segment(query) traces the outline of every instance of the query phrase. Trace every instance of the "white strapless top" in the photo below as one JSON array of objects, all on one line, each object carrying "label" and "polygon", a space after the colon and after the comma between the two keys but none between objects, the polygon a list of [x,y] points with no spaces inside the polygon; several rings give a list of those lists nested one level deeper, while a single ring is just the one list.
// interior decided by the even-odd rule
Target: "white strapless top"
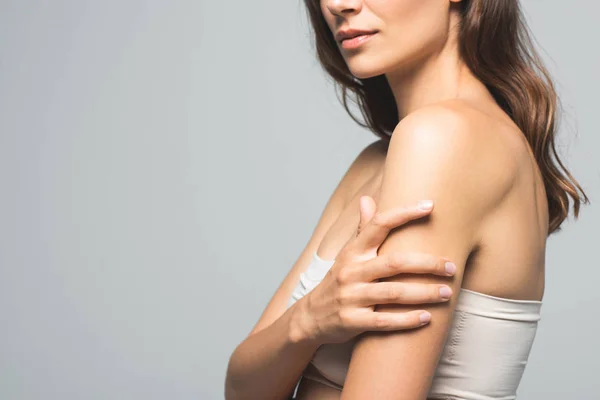
[{"label": "white strapless top", "polygon": [[[516,300],[496,297],[461,288],[453,320],[443,352],[439,361],[428,397],[444,399],[448,398],[471,400],[505,400],[516,399],[516,392],[523,374],[536,333],[542,302],[530,300]],[[316,380],[339,390],[343,387],[356,338],[340,344],[326,344],[319,347],[311,362],[323,377],[313,374],[307,375],[305,370],[304,377]],[[336,260],[323,260],[315,252],[310,265],[302,274],[288,302],[289,307],[319,284]]]}]

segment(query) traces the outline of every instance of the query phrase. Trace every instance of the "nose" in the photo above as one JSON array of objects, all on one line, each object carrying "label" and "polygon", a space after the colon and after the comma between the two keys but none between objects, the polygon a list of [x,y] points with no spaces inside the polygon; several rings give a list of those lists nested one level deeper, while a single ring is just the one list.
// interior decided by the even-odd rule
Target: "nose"
[{"label": "nose", "polygon": [[357,13],[361,10],[362,0],[323,0],[327,9],[334,15],[341,16]]}]

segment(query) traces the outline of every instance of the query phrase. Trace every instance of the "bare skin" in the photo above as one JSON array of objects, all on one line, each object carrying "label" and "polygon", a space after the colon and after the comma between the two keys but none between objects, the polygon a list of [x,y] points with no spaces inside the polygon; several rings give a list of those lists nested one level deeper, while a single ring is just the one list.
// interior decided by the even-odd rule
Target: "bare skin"
[{"label": "bare skin", "polygon": [[226,399],[287,398],[297,382],[304,368],[308,366],[312,356],[320,345],[328,343],[342,343],[366,331],[386,332],[408,330],[423,327],[429,323],[432,314],[424,310],[410,310],[403,313],[375,312],[376,304],[417,305],[449,302],[453,292],[445,282],[431,284],[398,282],[380,283],[378,279],[401,274],[439,276],[449,281],[455,275],[456,267],[449,258],[421,252],[404,251],[378,256],[377,251],[392,230],[428,216],[435,207],[431,200],[425,208],[422,203],[405,205],[379,212],[374,200],[368,196],[362,197],[359,222],[352,236],[343,247],[335,262],[317,288],[287,309],[286,304],[301,272],[307,268],[307,259],[315,253],[324,235],[348,205],[350,200],[363,185],[360,175],[370,170],[371,161],[379,159],[380,143],[375,142],[365,148],[356,158],[332,194],[308,243],[297,261],[273,296],[259,320],[248,336],[234,351],[229,362],[225,386]]},{"label": "bare skin", "polygon": [[[428,233],[433,248],[456,248],[469,256],[458,260],[459,272],[453,286],[508,299],[541,300],[544,292],[545,253],[549,222],[547,198],[542,177],[524,134],[501,108],[487,88],[460,59],[458,34],[460,25],[459,0],[440,1],[320,0],[321,11],[333,35],[348,27],[378,31],[358,49],[348,49],[339,42],[340,51],[353,75],[362,79],[385,74],[394,96],[400,121],[396,129],[414,115],[431,116],[427,121],[438,121],[448,113],[459,116],[461,135],[451,135],[458,142],[437,141],[450,147],[444,152],[452,155],[452,163],[430,168],[419,160],[419,153],[403,153],[399,148],[412,149],[411,144],[419,143],[422,153],[440,155],[436,143],[417,140],[415,133],[426,133],[426,138],[443,139],[456,132],[419,119],[425,130],[395,130],[398,146],[382,147],[358,175],[362,185],[319,241],[318,254],[327,259],[335,258],[356,224],[359,197],[368,194],[384,209],[399,199],[406,199],[415,188],[436,192],[453,206],[457,213],[446,212],[440,219],[464,218],[478,209],[477,219],[464,224],[456,223],[456,239],[436,235],[434,230],[407,230],[388,241],[388,249],[406,248],[408,244],[419,243],[424,248],[422,232]],[[444,331],[450,324],[452,306],[456,304],[451,300],[448,307],[432,307],[433,321],[440,321],[436,328],[432,324],[411,334],[366,335],[354,349],[343,391],[303,378],[298,391],[298,399],[361,399],[373,389],[384,398],[424,399],[435,360],[443,343]],[[439,171],[441,177],[454,179],[452,185],[423,175],[422,170]],[[440,282],[434,279],[406,276],[391,281],[414,282]],[[395,363],[387,350],[402,352],[404,363]],[[377,307],[378,310],[405,311],[411,307]],[[455,185],[467,176],[471,185]],[[389,180],[402,176],[409,184],[403,186],[401,181]],[[405,164],[393,155],[402,154],[408,160]],[[473,237],[476,245],[463,252]],[[415,176],[431,184],[419,185]],[[435,165],[438,159],[422,158]],[[413,171],[415,164],[425,168]],[[407,374],[410,369],[419,373]],[[406,164],[408,169],[398,170]]]},{"label": "bare skin", "polygon": [[[231,357],[226,386],[227,398],[286,398],[298,377],[312,367],[309,363],[318,346],[311,336],[319,329],[301,328],[298,321],[317,320],[328,313],[322,303],[338,289],[326,280],[286,311],[286,304],[300,274],[309,263],[313,251],[324,259],[343,258],[345,246],[354,234],[360,219],[358,202],[362,196],[370,196],[383,211],[413,196],[432,193],[441,199],[438,216],[430,218],[443,223],[416,224],[392,234],[378,251],[383,255],[397,249],[409,249],[415,242],[422,248],[444,249],[456,256],[458,273],[449,283],[455,292],[462,288],[498,297],[538,301],[543,297],[545,250],[548,228],[548,209],[543,181],[525,136],[497,104],[488,89],[460,60],[457,43],[459,15],[453,4],[460,0],[441,1],[321,0],[322,12],[332,32],[349,27],[378,29],[377,33],[358,50],[341,50],[351,72],[360,79],[385,74],[395,98],[400,121],[388,145],[384,141],[371,146],[351,168],[331,199],[308,245],[269,303],[256,326]],[[446,303],[431,306],[432,322],[425,327],[382,335],[365,334],[354,350],[343,392],[307,379],[301,381],[298,399],[367,399],[371,389],[386,393],[388,398],[423,399],[450,321],[455,297]],[[445,282],[436,276],[403,275],[384,282],[424,285]],[[400,308],[378,303],[376,309],[403,313],[416,310],[398,301]],[[328,334],[337,329],[348,335],[348,325],[330,327]],[[403,355],[403,363],[394,363],[392,356]],[[440,126],[440,121],[458,124]],[[382,338],[378,343],[370,339],[376,336]]]},{"label": "bare skin", "polygon": [[[251,333],[235,350],[229,362],[225,388],[226,399],[263,398],[287,398],[310,359],[320,345],[330,343],[343,343],[367,331],[391,332],[414,329],[427,325],[431,319],[431,312],[420,309],[397,313],[374,311],[377,304],[416,305],[449,302],[453,292],[446,283],[429,284],[396,282],[379,282],[379,279],[404,274],[427,274],[452,279],[457,267],[447,258],[421,252],[405,251],[378,256],[377,251],[392,230],[429,215],[433,209],[433,202],[429,201],[410,206],[402,206],[378,213],[373,199],[368,196],[361,197],[360,218],[358,226],[317,288],[281,313],[291,293],[285,282],[297,279],[303,255],[315,253],[316,247],[314,239],[319,237],[320,230],[327,221],[338,194],[346,193],[343,189],[353,174],[347,173],[329,201],[310,241],[300,258],[278,289]],[[351,166],[350,172],[370,153],[370,145]]]},{"label": "bare skin", "polygon": [[[452,102],[452,107],[458,107],[469,114],[474,122],[481,126],[481,140],[488,143],[482,146],[489,149],[490,157],[500,159],[507,156],[506,149],[511,149],[521,167],[520,176],[503,203],[499,204],[493,215],[485,222],[482,234],[482,248],[467,263],[461,287],[495,296],[514,299],[539,300],[543,297],[544,281],[545,246],[548,228],[548,219],[546,197],[543,182],[532,153],[521,132],[495,103],[479,102],[476,108],[473,103],[456,100]],[[379,147],[379,155],[365,171],[364,184],[352,198],[323,238],[318,247],[318,254],[327,259],[335,258],[347,237],[351,235],[359,217],[356,211],[360,196],[369,195],[377,202],[381,171],[372,174],[373,169],[381,168],[386,158],[386,147],[383,141]],[[315,399],[326,400],[340,400],[341,391],[310,379],[303,379],[298,389],[297,400]],[[319,373],[313,366],[309,365],[312,374]]]},{"label": "bare skin", "polygon": [[[542,181],[534,159],[522,134],[496,105],[482,101],[475,103],[459,99],[443,102],[444,106],[453,108],[469,115],[470,120],[480,127],[481,135],[477,140],[477,148],[485,152],[491,166],[497,169],[508,156],[517,160],[519,175],[504,198],[487,217],[480,232],[482,247],[467,261],[461,287],[495,296],[515,299],[538,300],[542,298],[544,287],[544,260],[548,223],[546,198]],[[281,393],[273,398],[283,398],[293,388],[294,380],[304,373],[316,372],[310,361],[319,344],[307,343],[302,340],[289,340],[289,328],[298,315],[308,314],[305,308],[297,308],[291,313],[285,310],[287,301],[301,271],[305,269],[314,250],[322,259],[334,259],[355,234],[359,219],[359,203],[361,196],[369,196],[378,201],[384,163],[387,156],[387,142],[381,141],[372,144],[359,156],[333,195],[312,237],[301,256],[271,300],[261,318],[244,343],[234,353],[227,379],[245,379],[247,383],[234,392],[233,383],[227,383],[228,398],[253,398],[246,393]],[[339,399],[342,392],[311,379],[302,379],[297,396],[301,399]],[[258,348],[271,366],[256,376],[255,365]],[[282,343],[296,343],[291,345],[276,346],[273,350],[264,348],[279,337]],[[318,288],[298,301],[295,306],[316,292]],[[401,280],[410,284],[412,277],[407,275]],[[276,388],[267,385],[280,386],[282,383],[287,386]]]}]

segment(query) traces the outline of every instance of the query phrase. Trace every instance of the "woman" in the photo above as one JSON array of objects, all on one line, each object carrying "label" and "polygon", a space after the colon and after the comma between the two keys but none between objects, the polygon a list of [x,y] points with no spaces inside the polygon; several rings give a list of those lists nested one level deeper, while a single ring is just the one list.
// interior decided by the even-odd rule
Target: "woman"
[{"label": "woman", "polygon": [[[355,94],[367,127],[381,138],[359,154],[334,192],[306,248],[273,297],[254,329],[231,355],[226,382],[226,398],[279,399],[289,397],[301,376],[296,399],[514,399],[534,338],[542,304],[546,239],[567,218],[572,198],[575,217],[587,196],[558,158],[554,145],[557,100],[553,85],[531,43],[516,0],[305,0],[314,30],[319,61],[342,89],[346,110],[348,94]],[[432,212],[401,209],[421,199],[432,199],[435,205]]]}]

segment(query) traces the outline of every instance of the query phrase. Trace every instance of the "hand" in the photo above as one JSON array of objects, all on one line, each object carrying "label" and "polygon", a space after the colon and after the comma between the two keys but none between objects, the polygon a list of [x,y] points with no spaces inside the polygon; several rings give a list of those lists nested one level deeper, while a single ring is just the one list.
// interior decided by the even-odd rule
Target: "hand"
[{"label": "hand", "polygon": [[446,266],[447,258],[423,253],[394,253],[378,256],[377,251],[391,230],[408,222],[428,215],[432,209],[421,209],[417,206],[406,208],[399,208],[375,214],[375,203],[370,196],[362,196],[360,208],[360,220],[357,235],[349,240],[336,257],[335,262],[321,282],[310,292],[298,301],[298,310],[295,321],[295,331],[300,338],[316,342],[320,344],[344,342],[365,331],[386,331],[412,329],[428,324],[431,314],[421,309],[404,313],[378,312],[374,310],[376,304],[416,304],[442,302],[448,300],[452,292],[448,285],[393,282],[377,282],[379,278],[389,277],[402,273],[434,274],[444,276],[452,276],[456,269],[451,262]]}]

